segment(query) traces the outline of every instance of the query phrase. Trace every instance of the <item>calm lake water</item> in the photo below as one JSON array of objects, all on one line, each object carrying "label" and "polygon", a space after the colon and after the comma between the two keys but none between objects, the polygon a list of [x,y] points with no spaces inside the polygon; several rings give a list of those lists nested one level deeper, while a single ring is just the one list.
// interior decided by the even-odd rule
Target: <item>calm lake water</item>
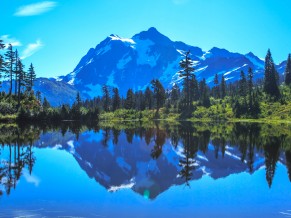
[{"label": "calm lake water", "polygon": [[74,123],[65,123],[61,126],[28,126],[24,127],[10,126],[0,127],[0,199],[0,217],[291,217],[291,127],[287,125],[248,124],[238,123],[223,124],[191,123],[170,124],[166,123],[153,123],[147,124],[135,123],[105,124],[88,127]]}]

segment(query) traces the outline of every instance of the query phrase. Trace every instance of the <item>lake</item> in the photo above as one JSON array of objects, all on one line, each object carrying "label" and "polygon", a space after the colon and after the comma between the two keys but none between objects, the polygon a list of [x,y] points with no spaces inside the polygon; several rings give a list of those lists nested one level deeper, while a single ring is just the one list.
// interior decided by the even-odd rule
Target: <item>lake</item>
[{"label": "lake", "polygon": [[102,123],[88,126],[75,123],[64,122],[61,126],[7,125],[0,126],[0,217],[197,217],[291,217],[291,126],[286,124],[232,123],[168,123],[164,122],[156,123],[127,122],[121,123]]}]

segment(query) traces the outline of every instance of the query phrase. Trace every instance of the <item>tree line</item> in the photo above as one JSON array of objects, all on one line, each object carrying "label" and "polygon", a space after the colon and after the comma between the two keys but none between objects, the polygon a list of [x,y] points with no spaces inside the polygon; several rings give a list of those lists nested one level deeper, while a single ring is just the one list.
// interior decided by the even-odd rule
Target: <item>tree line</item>
[{"label": "tree line", "polygon": [[[184,58],[180,63],[181,70],[178,73],[182,81],[181,86],[174,84],[171,90],[166,90],[158,79],[153,79],[148,87],[143,91],[134,91],[129,88],[125,97],[120,96],[118,88],[115,87],[111,89],[105,84],[102,89],[103,95],[92,100],[86,100],[82,105],[89,107],[94,105],[105,112],[113,112],[119,109],[136,110],[140,111],[149,110],[156,110],[156,115],[158,115],[159,110],[164,107],[165,112],[171,110],[176,113],[180,113],[182,118],[190,118],[199,105],[207,108],[212,106],[211,99],[217,101],[221,100],[231,105],[235,117],[241,117],[258,118],[261,110],[260,106],[260,102],[265,101],[286,103],[286,97],[280,89],[280,78],[275,66],[270,50],[268,50],[265,60],[264,79],[254,81],[254,73],[252,68],[249,68],[247,73],[241,70],[239,80],[233,83],[226,83],[226,79],[224,75],[215,74],[213,81],[214,86],[210,87],[204,78],[200,81],[196,80],[194,65],[190,55],[190,51],[186,52]],[[291,59],[289,53],[284,75],[285,75],[282,86],[287,87],[291,87]]]}]

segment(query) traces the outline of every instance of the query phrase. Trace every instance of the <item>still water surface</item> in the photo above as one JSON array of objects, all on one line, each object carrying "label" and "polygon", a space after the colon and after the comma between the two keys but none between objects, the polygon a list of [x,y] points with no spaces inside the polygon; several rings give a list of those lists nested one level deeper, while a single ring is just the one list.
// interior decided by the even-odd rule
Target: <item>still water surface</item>
[{"label": "still water surface", "polygon": [[291,217],[291,185],[290,181],[291,163],[291,127],[287,125],[245,124],[196,124],[184,123],[172,125],[168,124],[154,124],[127,123],[90,127],[75,125],[50,128],[46,127],[1,127],[0,168],[0,217]]}]

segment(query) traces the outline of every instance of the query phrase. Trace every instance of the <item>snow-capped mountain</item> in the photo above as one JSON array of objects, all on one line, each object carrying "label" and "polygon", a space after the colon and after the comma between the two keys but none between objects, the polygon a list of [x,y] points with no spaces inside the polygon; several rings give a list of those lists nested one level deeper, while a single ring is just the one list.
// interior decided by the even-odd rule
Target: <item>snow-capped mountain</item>
[{"label": "snow-capped mountain", "polygon": [[[228,82],[233,82],[239,79],[241,69],[246,73],[250,66],[254,72],[254,79],[263,78],[264,61],[260,59],[251,52],[245,55],[237,53],[233,53],[226,50],[214,47],[208,51],[204,51],[198,47],[188,45],[182,42],[176,42],[172,41],[152,27],[148,30],[135,35],[131,38],[123,38],[117,35],[112,34],[94,48],[90,48],[88,52],[79,62],[74,71],[65,76],[59,77],[59,80],[73,86],[82,93],[82,95],[88,98],[94,97],[102,94],[102,86],[106,85],[119,88],[121,94],[125,96],[127,89],[132,88],[135,90],[144,90],[149,84],[152,79],[157,78],[161,81],[166,88],[171,88],[174,83],[180,83],[181,79],[177,73],[180,70],[179,63],[186,51],[190,51],[194,63],[195,73],[198,80],[205,78],[209,85],[212,85],[216,72],[220,78],[223,74]],[[277,66],[278,73],[283,73],[285,68],[286,63],[284,62]]]}]

